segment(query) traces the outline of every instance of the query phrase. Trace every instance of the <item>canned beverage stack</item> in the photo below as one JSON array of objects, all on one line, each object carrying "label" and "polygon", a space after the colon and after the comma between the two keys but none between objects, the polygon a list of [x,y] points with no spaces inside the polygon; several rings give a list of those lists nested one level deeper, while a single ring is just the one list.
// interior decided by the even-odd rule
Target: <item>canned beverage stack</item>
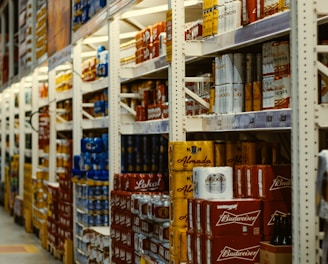
[{"label": "canned beverage stack", "polygon": [[[111,208],[112,220],[111,224],[112,254],[112,263],[140,263],[141,259],[148,258],[157,263],[168,263],[169,259],[169,209],[170,203],[169,196],[162,191],[151,191],[151,189],[145,189],[137,192],[117,190],[113,190],[111,194]],[[116,177],[122,177],[117,174]]]},{"label": "canned beverage stack", "polygon": [[142,260],[147,259],[157,263],[169,263],[169,216],[170,198],[168,194],[168,176],[167,178],[168,162],[167,154],[168,146],[168,141],[164,136],[152,135],[145,136],[123,136],[124,146],[122,153],[122,173],[114,175],[114,189],[111,193],[111,220],[112,256],[111,263],[141,263]]},{"label": "canned beverage stack", "polygon": [[162,22],[159,22],[153,25],[148,26],[144,29],[137,33],[135,37],[136,48],[135,57],[135,63],[138,64],[146,61],[166,54],[166,21]]},{"label": "canned beverage stack", "polygon": [[245,61],[244,54],[240,53],[230,53],[221,55],[215,58],[215,101],[214,112],[219,114],[232,113],[236,113],[244,111],[244,94],[245,72]]},{"label": "canned beverage stack", "polygon": [[286,108],[290,107],[290,97],[291,93],[290,76],[290,69],[289,46],[289,41],[271,41],[263,44],[262,48],[263,74],[263,85],[262,83],[263,91],[263,109],[271,109],[275,108],[277,109]]},{"label": "canned beverage stack", "polygon": [[291,93],[290,76],[290,66],[289,45],[289,41],[273,41],[262,44],[262,52],[248,53],[234,53],[222,54],[216,57],[213,62],[213,71],[215,79],[212,97],[213,98],[211,108],[214,113],[224,114],[265,110],[266,109],[277,109],[290,108],[290,97]]},{"label": "canned beverage stack", "polygon": [[[246,141],[214,141],[214,166],[200,167],[194,167],[192,175],[193,197],[187,200],[187,230],[186,234],[187,252],[187,264],[214,263],[260,263],[260,249],[261,241],[269,241],[275,236],[274,227],[274,215],[278,214],[289,215],[291,206],[291,169],[290,164],[280,164],[280,146],[272,142],[244,140]],[[170,192],[179,197],[183,195],[177,190],[184,191],[189,190],[181,184],[172,189],[176,181],[171,170],[170,175]],[[284,224],[283,232],[287,232],[286,236],[279,238],[280,243],[289,243],[290,239],[290,218],[282,217]],[[191,177],[185,172],[172,172],[182,177]],[[184,212],[180,207],[173,210],[172,217],[176,215],[175,211]],[[182,169],[177,162],[175,169]],[[185,158],[178,161],[188,160]]]},{"label": "canned beverage stack", "polygon": [[240,0],[223,1],[215,0],[204,0],[203,7],[203,36],[204,38],[223,33],[239,28],[241,25],[241,20],[242,4]]},{"label": "canned beverage stack", "polygon": [[74,162],[72,172],[72,180],[74,184],[75,192],[75,212],[76,218],[75,225],[77,246],[76,249],[76,254],[80,263],[86,263],[91,256],[87,254],[80,254],[87,251],[83,250],[89,246],[89,242],[83,241],[83,233],[85,228],[96,226],[109,226],[109,182],[108,159],[108,134],[104,134],[98,137],[85,137],[81,139],[81,155],[77,156],[74,156]]},{"label": "canned beverage stack", "polygon": [[138,94],[138,98],[124,99],[124,103],[136,112],[136,121],[142,121],[168,118],[168,99],[167,80],[145,80],[136,82],[131,85],[121,85],[121,93],[131,93]]},{"label": "canned beverage stack", "polygon": [[188,200],[193,199],[193,169],[196,167],[214,167],[214,141],[187,141],[185,142],[170,142],[169,147],[170,191],[170,255],[171,263],[182,263],[187,261],[187,256],[188,246],[187,241],[188,219]]}]

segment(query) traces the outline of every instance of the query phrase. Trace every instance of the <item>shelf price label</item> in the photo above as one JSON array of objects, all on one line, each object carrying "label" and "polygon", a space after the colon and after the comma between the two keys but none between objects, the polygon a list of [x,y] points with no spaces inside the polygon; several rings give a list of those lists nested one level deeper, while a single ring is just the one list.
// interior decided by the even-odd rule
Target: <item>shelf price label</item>
[{"label": "shelf price label", "polygon": [[272,112],[268,112],[266,116],[266,127],[273,127],[273,116]]},{"label": "shelf price label", "polygon": [[222,117],[220,116],[214,116],[206,119],[205,129],[208,131],[217,131],[222,129]]}]

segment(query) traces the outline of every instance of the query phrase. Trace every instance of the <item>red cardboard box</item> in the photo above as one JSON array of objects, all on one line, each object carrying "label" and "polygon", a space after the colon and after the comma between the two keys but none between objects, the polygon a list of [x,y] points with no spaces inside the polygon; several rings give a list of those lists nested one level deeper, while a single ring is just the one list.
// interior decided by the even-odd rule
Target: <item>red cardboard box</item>
[{"label": "red cardboard box", "polygon": [[260,199],[236,199],[216,201],[206,201],[206,214],[203,214],[204,219],[202,223],[207,225],[203,228],[207,235],[218,236],[227,236],[260,235],[260,231],[262,223],[262,205]]},{"label": "red cardboard box", "polygon": [[272,234],[273,234],[274,222],[274,214],[277,213],[282,214],[286,214],[291,212],[291,201],[286,201],[280,200],[282,201],[263,201],[263,207],[262,205],[263,211],[262,209],[263,215],[263,232],[262,232],[264,237],[262,238],[265,240],[271,240]]},{"label": "red cardboard box", "polygon": [[284,200],[291,201],[291,165],[257,165],[256,181],[259,187],[258,193],[258,197],[267,200]]},{"label": "red cardboard box", "polygon": [[205,247],[206,263],[210,263],[212,264],[216,263],[231,264],[237,264],[249,263],[255,264],[259,263],[260,259],[260,236],[207,236],[205,242]]},{"label": "red cardboard box", "polygon": [[234,194],[236,198],[248,197],[249,198],[261,198],[267,200],[291,200],[291,165],[240,165],[235,167],[234,182]]}]

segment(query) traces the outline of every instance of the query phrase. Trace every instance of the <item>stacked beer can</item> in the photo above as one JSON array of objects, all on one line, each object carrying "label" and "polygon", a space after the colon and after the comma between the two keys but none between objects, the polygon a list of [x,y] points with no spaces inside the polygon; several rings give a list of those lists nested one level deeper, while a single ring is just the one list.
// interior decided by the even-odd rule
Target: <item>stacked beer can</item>
[{"label": "stacked beer can", "polygon": [[214,263],[259,263],[262,217],[262,204],[260,199],[246,198],[236,198],[234,194],[234,169],[235,165],[249,162],[252,142],[247,142],[247,148],[241,141],[219,141],[214,143],[214,167],[194,167],[192,176],[193,178],[193,199],[188,200],[187,262],[187,264]]},{"label": "stacked beer can", "polygon": [[181,263],[187,261],[187,242],[188,220],[188,200],[192,199],[194,194],[193,185],[193,171],[194,167],[212,167],[214,164],[214,143],[211,141],[188,141],[184,142],[171,142],[169,146],[169,158],[170,180],[170,199],[171,203],[170,210],[170,258],[171,263]]},{"label": "stacked beer can", "polygon": [[140,173],[136,174],[130,173],[115,174],[115,180],[114,189],[111,193],[111,208],[112,220],[111,224],[112,254],[112,263],[140,263],[141,259],[149,258],[155,263],[168,263],[169,259],[169,238],[168,234],[169,222],[169,205],[170,207],[169,197],[165,192],[165,187],[164,178],[160,177],[153,177],[153,174]]},{"label": "stacked beer can", "polygon": [[122,172],[114,176],[114,189],[111,193],[111,222],[112,256],[111,263],[140,263],[147,258],[152,263],[168,263],[170,259],[169,248],[169,216],[170,198],[168,194],[168,160],[167,156],[168,142],[164,136],[152,135],[145,136],[122,136],[122,149],[121,168]]}]

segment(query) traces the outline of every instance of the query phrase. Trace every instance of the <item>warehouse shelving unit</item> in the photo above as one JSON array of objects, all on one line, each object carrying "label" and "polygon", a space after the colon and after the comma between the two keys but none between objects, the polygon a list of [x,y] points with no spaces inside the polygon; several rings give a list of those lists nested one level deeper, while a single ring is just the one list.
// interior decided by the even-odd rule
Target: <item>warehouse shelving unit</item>
[{"label": "warehouse shelving unit", "polygon": [[[43,106],[50,105],[51,118],[49,164],[50,180],[55,182],[56,162],[56,141],[58,133],[73,131],[73,153],[78,156],[81,152],[79,143],[85,130],[107,130],[109,135],[109,154],[110,180],[120,171],[120,136],[130,134],[168,134],[171,142],[185,141],[188,135],[195,132],[221,133],[225,132],[290,133],[291,137],[293,184],[292,209],[293,215],[293,263],[320,263],[320,248],[319,243],[323,236],[315,210],[315,188],[318,153],[321,147],[320,133],[327,128],[327,105],[318,103],[317,75],[318,71],[328,76],[328,70],[317,59],[317,53],[328,53],[327,45],[316,45],[318,24],[327,24],[328,7],[324,0],[313,2],[302,0],[292,1],[290,10],[215,37],[198,41],[184,41],[185,8],[192,5],[200,11],[202,1],[185,1],[173,0],[159,4],[158,11],[162,16],[167,10],[172,9],[172,61],[168,63],[163,56],[134,67],[121,67],[119,58],[120,40],[117,36],[132,39],[137,30],[145,25],[138,21],[139,17],[151,10],[148,4],[154,1],[115,1],[100,12],[85,25],[72,34],[72,45],[58,54],[38,64],[34,56],[32,65],[38,65],[27,74],[25,70],[15,77],[13,58],[14,36],[13,27],[13,1],[9,0],[0,5],[2,36],[5,31],[6,23],[9,23],[9,41],[2,40],[2,48],[9,47],[9,82],[2,87],[1,102],[1,173],[3,182],[5,173],[7,150],[11,157],[15,152],[19,153],[21,164],[25,159],[24,139],[27,132],[32,134],[32,146],[31,155],[34,178],[38,168],[37,161],[39,157],[36,132],[26,128],[26,112],[34,112]],[[189,95],[203,105],[208,105],[185,88],[185,84],[190,78],[187,74],[187,66],[200,59],[222,53],[227,50],[236,50],[290,34],[291,48],[292,90],[292,109],[286,109],[219,115],[185,116],[185,98]],[[121,99],[137,95],[120,94],[120,85],[137,79],[157,76],[169,78],[169,119],[140,122],[134,122],[133,117],[134,113],[121,103]],[[84,58],[95,55],[95,45],[107,45],[109,52],[109,70],[110,76],[87,84],[81,81],[81,63]],[[83,96],[107,88],[110,101],[108,110],[109,115],[104,117],[83,119]],[[19,110],[19,131],[15,131],[13,126],[15,117],[14,104],[14,92],[18,83],[18,87],[26,87],[30,73],[32,77],[32,109]],[[73,87],[79,87],[71,91],[59,94],[54,91],[56,73],[60,67],[72,58],[73,70]],[[56,102],[63,101],[73,98],[73,122],[56,123],[56,114],[61,110],[56,108]],[[46,64],[48,68],[45,75],[49,78],[49,98],[35,102],[33,99],[38,97],[38,80]],[[135,28],[127,30],[122,25],[122,19],[135,23]],[[19,132],[20,144],[19,151],[14,149],[14,134]],[[25,92],[21,89],[19,95],[21,107],[24,105]],[[4,12],[10,12],[10,21],[5,20]],[[39,125],[35,117],[32,121],[35,128]],[[23,176],[24,167],[20,164],[20,176]],[[129,113],[121,115],[122,107]],[[113,180],[109,182],[112,190]]]}]

